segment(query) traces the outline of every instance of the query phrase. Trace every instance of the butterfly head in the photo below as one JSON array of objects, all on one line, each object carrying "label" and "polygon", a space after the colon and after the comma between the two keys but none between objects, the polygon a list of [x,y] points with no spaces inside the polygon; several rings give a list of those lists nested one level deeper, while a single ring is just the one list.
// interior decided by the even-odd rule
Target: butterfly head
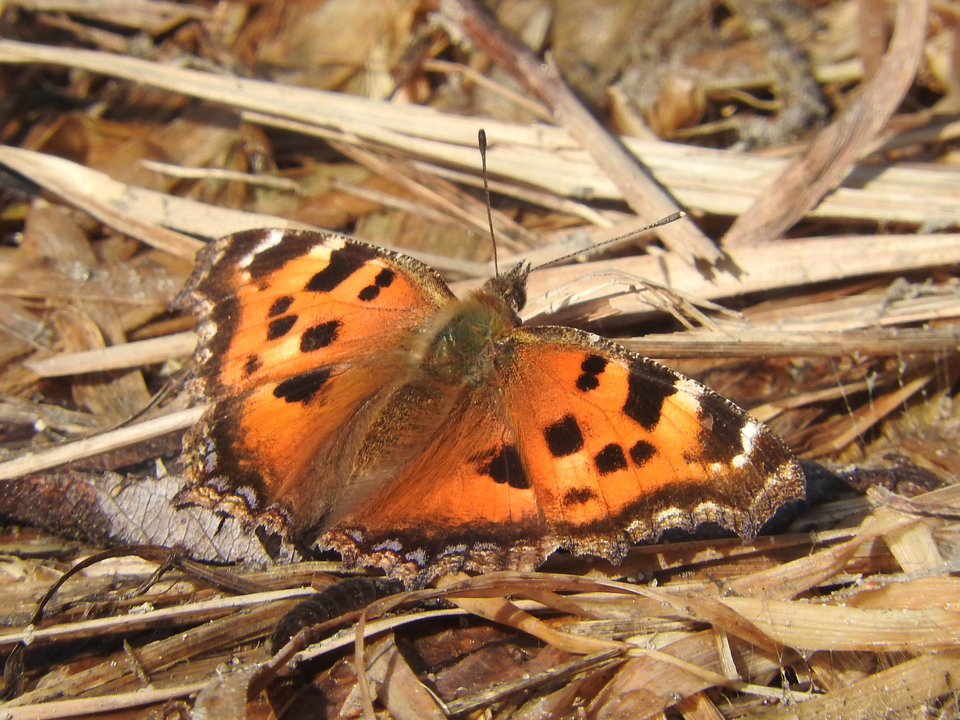
[{"label": "butterfly head", "polygon": [[507,308],[517,315],[525,306],[527,298],[526,289],[527,278],[531,270],[529,263],[521,262],[505,274],[499,274],[489,280],[484,286],[482,292],[494,295],[503,299]]}]

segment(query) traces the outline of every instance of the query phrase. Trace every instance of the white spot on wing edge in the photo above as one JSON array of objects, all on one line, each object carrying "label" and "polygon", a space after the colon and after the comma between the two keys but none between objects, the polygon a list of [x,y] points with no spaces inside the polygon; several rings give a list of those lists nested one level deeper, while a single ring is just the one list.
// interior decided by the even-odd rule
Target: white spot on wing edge
[{"label": "white spot on wing edge", "polygon": [[652,519],[655,527],[664,527],[678,525],[682,525],[686,517],[682,509],[675,506],[671,506],[662,509],[655,514]]},{"label": "white spot on wing edge", "polygon": [[374,552],[386,552],[399,553],[404,549],[399,539],[388,539],[374,545],[371,549]]},{"label": "white spot on wing edge", "polygon": [[240,259],[238,266],[245,269],[251,264],[257,255],[279,244],[287,232],[279,228],[266,230],[263,238],[250,252]]},{"label": "white spot on wing edge", "polygon": [[696,506],[692,512],[692,515],[696,518],[707,518],[710,520],[720,517],[724,511],[723,507],[714,501],[702,501]]},{"label": "white spot on wing edge", "polygon": [[234,489],[234,494],[243,499],[251,511],[256,510],[259,504],[257,492],[253,488],[246,486],[242,486]]},{"label": "white spot on wing edge", "polygon": [[674,384],[674,386],[678,392],[670,397],[669,401],[683,408],[685,412],[695,415],[699,414],[701,410],[701,399],[705,392],[705,388],[699,383],[687,377],[679,377]]},{"label": "white spot on wing edge", "polygon": [[446,546],[438,553],[437,558],[443,558],[449,556],[458,556],[465,555],[469,549],[466,544],[460,543]]},{"label": "white spot on wing edge", "polygon": [[704,387],[699,383],[687,377],[681,377],[675,382],[674,386],[680,391],[688,394],[696,398],[702,397],[704,393]]},{"label": "white spot on wing edge", "polygon": [[758,422],[750,418],[743,426],[741,430],[741,439],[743,451],[746,455],[753,452],[755,440],[760,434],[761,428]]},{"label": "white spot on wing edge", "polygon": [[418,549],[408,552],[403,556],[406,560],[413,563],[420,568],[426,567],[428,563],[428,557],[423,548],[418,548]]},{"label": "white spot on wing edge", "polygon": [[326,257],[333,251],[344,248],[348,242],[348,238],[337,234],[324,235],[322,241],[313,246],[309,251],[309,255],[314,256]]},{"label": "white spot on wing edge", "polygon": [[740,433],[742,452],[734,457],[731,462],[735,468],[741,468],[748,464],[755,448],[755,440],[760,435],[761,429],[759,423],[751,419],[744,423]]}]

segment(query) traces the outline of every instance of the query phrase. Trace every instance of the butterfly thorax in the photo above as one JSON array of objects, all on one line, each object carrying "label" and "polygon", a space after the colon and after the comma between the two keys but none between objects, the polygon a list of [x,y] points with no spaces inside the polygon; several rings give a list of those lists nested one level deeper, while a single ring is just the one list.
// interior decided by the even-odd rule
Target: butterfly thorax
[{"label": "butterfly thorax", "polygon": [[509,350],[509,340],[513,330],[521,323],[518,313],[525,301],[525,283],[529,268],[524,265],[519,265],[510,272],[493,278],[480,289],[464,300],[451,303],[448,313],[445,313],[422,358],[423,369],[443,384],[476,387],[489,384],[496,372],[496,364]]},{"label": "butterfly thorax", "polygon": [[451,304],[450,315],[445,315],[442,325],[430,341],[421,361],[422,370],[441,384],[448,386],[478,387],[489,383],[495,372],[496,359],[504,352],[511,333],[519,323],[501,297],[480,291],[471,297]]}]

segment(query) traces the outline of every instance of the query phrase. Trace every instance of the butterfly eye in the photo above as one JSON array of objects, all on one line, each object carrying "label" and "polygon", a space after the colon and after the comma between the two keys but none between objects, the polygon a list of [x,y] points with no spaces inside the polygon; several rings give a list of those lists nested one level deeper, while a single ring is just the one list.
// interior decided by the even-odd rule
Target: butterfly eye
[{"label": "butterfly eye", "polygon": [[511,301],[514,311],[518,312],[524,308],[527,299],[525,286],[516,287],[516,292],[511,292],[506,295],[507,299]]},{"label": "butterfly eye", "polygon": [[483,289],[488,294],[502,299],[509,310],[516,314],[526,305],[527,298],[526,287],[526,281],[530,271],[530,265],[526,263],[519,263],[506,274],[493,277],[486,284]]}]

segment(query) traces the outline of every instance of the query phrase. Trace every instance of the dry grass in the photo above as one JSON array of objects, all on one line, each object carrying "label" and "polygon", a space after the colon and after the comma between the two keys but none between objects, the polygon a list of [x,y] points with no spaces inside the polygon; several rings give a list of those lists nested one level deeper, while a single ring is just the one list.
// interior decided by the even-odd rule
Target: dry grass
[{"label": "dry grass", "polygon": [[[0,709],[8,717],[301,717],[309,710],[333,717],[490,717],[878,718],[959,716],[958,419],[954,406],[960,310],[960,170],[954,168],[960,74],[954,49],[960,3],[829,1],[779,16],[769,3],[606,5],[606,12],[574,13],[578,3],[502,2],[498,19],[555,60],[544,65],[459,0],[430,7],[412,2],[164,3],[11,2],[0,7],[0,474],[1,512],[60,534],[8,522],[0,535],[0,602],[8,695]],[[682,206],[689,218],[614,253],[540,270],[531,277],[528,321],[587,325],[700,379],[769,423],[801,457],[847,465],[846,481],[865,492],[830,493],[782,533],[754,540],[700,539],[635,548],[622,565],[555,555],[539,573],[450,578],[443,587],[381,599],[309,645],[304,635],[273,656],[266,641],[285,611],[336,578],[336,561],[217,568],[154,548],[123,550],[76,569],[103,542],[131,541],[133,531],[90,526],[90,504],[111,497],[122,510],[130,471],[155,474],[158,503],[182,433],[198,416],[179,390],[193,345],[192,320],[166,311],[205,241],[243,228],[328,227],[415,255],[442,271],[460,293],[492,273],[475,137],[485,127],[501,267],[519,259],[545,262],[629,231]],[[39,619],[36,603],[74,567]]]}]

